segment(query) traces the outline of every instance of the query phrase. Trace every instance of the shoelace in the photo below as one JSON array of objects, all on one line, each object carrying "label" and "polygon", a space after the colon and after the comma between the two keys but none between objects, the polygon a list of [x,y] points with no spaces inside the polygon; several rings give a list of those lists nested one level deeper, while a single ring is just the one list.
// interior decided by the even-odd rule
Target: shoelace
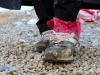
[{"label": "shoelace", "polygon": [[[70,41],[68,41],[69,39],[74,37],[74,33],[70,34],[66,33],[56,33],[55,31],[51,30],[50,41],[50,46],[54,47],[55,46],[68,46],[66,47],[70,46],[68,44],[74,45],[74,43]],[[77,38],[76,37],[76,39],[77,39]]]}]

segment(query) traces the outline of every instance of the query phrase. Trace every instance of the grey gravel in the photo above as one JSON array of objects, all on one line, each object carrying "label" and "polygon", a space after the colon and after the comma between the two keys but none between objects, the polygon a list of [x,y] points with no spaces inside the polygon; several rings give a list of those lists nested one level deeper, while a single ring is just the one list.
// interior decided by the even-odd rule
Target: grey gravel
[{"label": "grey gravel", "polygon": [[[7,66],[11,68],[8,70],[0,70],[0,75],[100,75],[100,48],[100,42],[99,44],[100,38],[100,32],[92,29],[94,28],[98,28],[100,27],[100,23],[95,23],[91,22],[91,23],[84,22],[82,25],[82,29],[80,42],[81,46],[80,51],[77,46],[74,52],[74,61],[73,61],[69,63],[54,63],[44,62],[43,60],[44,56],[44,52],[41,53],[37,52],[34,51],[34,46],[40,39],[41,41],[41,36],[37,27],[34,23],[34,25],[28,25],[27,23],[30,19],[34,18],[38,20],[38,19],[34,11],[34,10],[32,11],[27,11],[31,14],[27,14],[26,11],[19,13],[21,12],[12,15],[12,16],[0,23],[0,60],[0,67],[5,67]],[[17,26],[12,23],[17,21],[21,21],[26,24],[24,25],[26,26]]]}]

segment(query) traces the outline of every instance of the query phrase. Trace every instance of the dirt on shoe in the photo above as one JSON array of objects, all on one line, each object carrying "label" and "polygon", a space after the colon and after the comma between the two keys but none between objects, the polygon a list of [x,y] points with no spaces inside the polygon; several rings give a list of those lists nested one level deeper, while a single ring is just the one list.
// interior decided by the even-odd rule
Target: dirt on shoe
[{"label": "dirt on shoe", "polygon": [[77,43],[78,43],[78,37],[77,39],[74,33],[70,34],[62,33],[63,34],[59,33],[55,33],[52,35],[51,36],[50,46],[45,50],[45,60],[49,62],[49,61],[52,62],[68,62],[73,60],[73,52]]},{"label": "dirt on shoe", "polygon": [[41,52],[46,50],[45,49],[49,46],[49,38],[51,31],[49,30],[47,31],[46,31],[42,33],[42,37],[41,41],[38,42],[34,47],[35,47],[35,51]]},{"label": "dirt on shoe", "polygon": [[45,41],[42,41],[38,42],[35,46],[35,51],[41,52],[45,50],[49,45],[49,41],[47,41],[43,42]]},{"label": "dirt on shoe", "polygon": [[73,54],[71,49],[67,47],[49,47],[51,48],[47,48],[45,51],[45,53],[46,61],[55,62],[55,61],[58,62],[66,62],[74,60],[73,59]]}]

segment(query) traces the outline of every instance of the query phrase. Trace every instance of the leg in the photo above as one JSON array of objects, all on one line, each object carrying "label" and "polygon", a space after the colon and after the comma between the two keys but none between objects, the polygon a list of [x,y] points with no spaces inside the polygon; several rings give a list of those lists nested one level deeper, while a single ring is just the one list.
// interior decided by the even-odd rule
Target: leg
[{"label": "leg", "polygon": [[76,21],[77,15],[80,9],[82,1],[80,0],[58,0],[58,2],[55,7],[54,10],[54,15],[58,18],[65,21],[72,21],[72,22]]},{"label": "leg", "polygon": [[81,9],[100,9],[100,4],[89,3],[83,2],[82,1]]},{"label": "leg", "polygon": [[[49,42],[48,39],[49,41],[48,37],[50,37],[45,35],[51,34],[49,33],[51,32],[46,30],[50,30],[50,29],[47,24],[47,21],[53,18],[54,16],[53,8],[54,0],[34,0],[34,5],[36,13],[39,19],[39,21],[37,23],[38,29],[39,27],[40,33],[41,33],[45,36],[42,37],[42,40],[35,45],[35,50],[40,52],[46,49],[49,43]],[[47,32],[44,32],[45,31]],[[46,38],[46,39],[45,40],[45,38]]]},{"label": "leg", "polygon": [[[64,62],[72,61],[73,59],[73,51],[75,48],[76,44],[77,44],[79,39],[78,38],[74,33],[73,35],[73,32],[77,34],[80,34],[81,28],[80,22],[78,22],[76,21],[77,15],[80,9],[82,1],[78,0],[58,0],[58,2],[55,7],[54,9],[54,13],[55,17],[56,17],[58,18],[53,18],[54,24],[53,31],[54,29],[55,33],[51,33],[50,40],[50,46],[47,48],[46,49],[44,54],[45,56],[45,60],[50,61],[48,60],[55,62],[55,61]],[[72,25],[73,25],[73,27],[69,27]],[[77,26],[77,28],[74,27]],[[67,22],[70,21],[72,22]],[[70,34],[65,34],[68,33]],[[65,21],[62,21],[63,20]],[[73,30],[75,31],[72,31]],[[72,33],[69,33],[70,32]]]},{"label": "leg", "polygon": [[88,3],[82,1],[72,0],[58,0],[58,2],[55,7],[54,15],[58,18],[65,21],[76,21],[77,15],[80,9],[100,9],[100,4]]},{"label": "leg", "polygon": [[[77,15],[81,7],[81,2],[84,6],[84,8],[93,8],[93,6],[88,6],[91,5],[95,5],[93,4],[89,4],[89,5],[81,1],[77,0],[58,0],[58,2],[56,6],[55,7],[54,13],[57,18],[60,18],[56,20],[54,18],[54,23],[56,27],[54,28],[57,29],[57,26],[60,28],[57,30],[54,30],[59,32],[62,34],[63,34],[63,36],[58,33],[56,33],[56,32],[52,34],[51,39],[50,47],[48,47],[45,51],[45,60],[50,60],[51,62],[51,60],[55,62],[55,61],[59,62],[58,61],[62,62],[60,61],[64,62],[65,60],[65,62],[73,60],[73,50],[74,50],[77,43],[78,43],[78,39],[76,35],[74,33],[72,37],[68,38],[67,37],[63,38],[66,33],[60,32],[60,29],[61,29],[67,26],[68,26],[68,22],[64,22],[67,21],[72,21],[74,27],[74,21],[76,21]],[[71,35],[73,34],[70,34],[70,35],[65,35],[69,37]],[[63,44],[61,47],[61,43],[63,42]],[[78,24],[75,25],[79,26],[79,22]],[[66,29],[65,30],[69,30],[70,28]],[[99,5],[95,6],[95,9],[97,6]],[[78,29],[81,29],[81,25],[80,28]],[[74,30],[76,30],[76,29],[72,29]],[[78,30],[77,30],[78,32],[80,31]],[[63,20],[65,21],[60,21]],[[69,26],[71,25],[70,23]],[[58,34],[60,35],[55,35]],[[73,28],[72,26],[71,30],[72,28]],[[60,42],[60,46],[59,44]],[[59,20],[60,19],[62,20]]]},{"label": "leg", "polygon": [[20,10],[21,6],[21,0],[0,0],[0,7],[7,8],[7,9],[11,9]]},{"label": "leg", "polygon": [[47,30],[51,30],[50,29],[47,24],[46,24],[48,20],[52,19],[54,16],[53,12],[53,8],[54,0],[34,0],[34,5],[36,13],[39,19],[39,21],[37,23],[38,29],[39,27],[40,33],[41,33]]}]

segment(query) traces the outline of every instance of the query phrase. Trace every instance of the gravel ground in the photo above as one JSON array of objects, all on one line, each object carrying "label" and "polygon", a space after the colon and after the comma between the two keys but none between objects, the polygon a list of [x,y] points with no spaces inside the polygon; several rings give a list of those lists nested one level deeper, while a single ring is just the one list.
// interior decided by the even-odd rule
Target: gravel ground
[{"label": "gravel ground", "polygon": [[[99,40],[100,42],[100,32],[92,29],[94,28],[98,28],[100,27],[100,23],[89,23],[85,22],[82,26],[82,29],[80,43],[81,44],[80,51],[77,45],[75,52],[74,50],[74,61],[73,61],[69,63],[52,63],[44,62],[43,60],[44,56],[44,52],[40,53],[34,51],[34,46],[41,38],[37,27],[34,23],[34,25],[28,25],[27,23],[30,19],[34,18],[38,20],[38,19],[34,11],[23,11],[25,12],[12,13],[4,13],[2,17],[2,15],[0,15],[0,18],[5,18],[2,20],[0,20],[0,56],[0,67],[11,67],[9,68],[11,69],[7,70],[0,69],[0,75],[100,75],[100,48],[99,50],[100,45]],[[17,26],[12,23],[17,21],[21,21],[26,25],[24,26]],[[32,14],[27,14],[30,13]],[[10,17],[9,15],[10,14]],[[8,15],[8,18],[7,16]],[[5,16],[7,17],[4,17]]]}]

